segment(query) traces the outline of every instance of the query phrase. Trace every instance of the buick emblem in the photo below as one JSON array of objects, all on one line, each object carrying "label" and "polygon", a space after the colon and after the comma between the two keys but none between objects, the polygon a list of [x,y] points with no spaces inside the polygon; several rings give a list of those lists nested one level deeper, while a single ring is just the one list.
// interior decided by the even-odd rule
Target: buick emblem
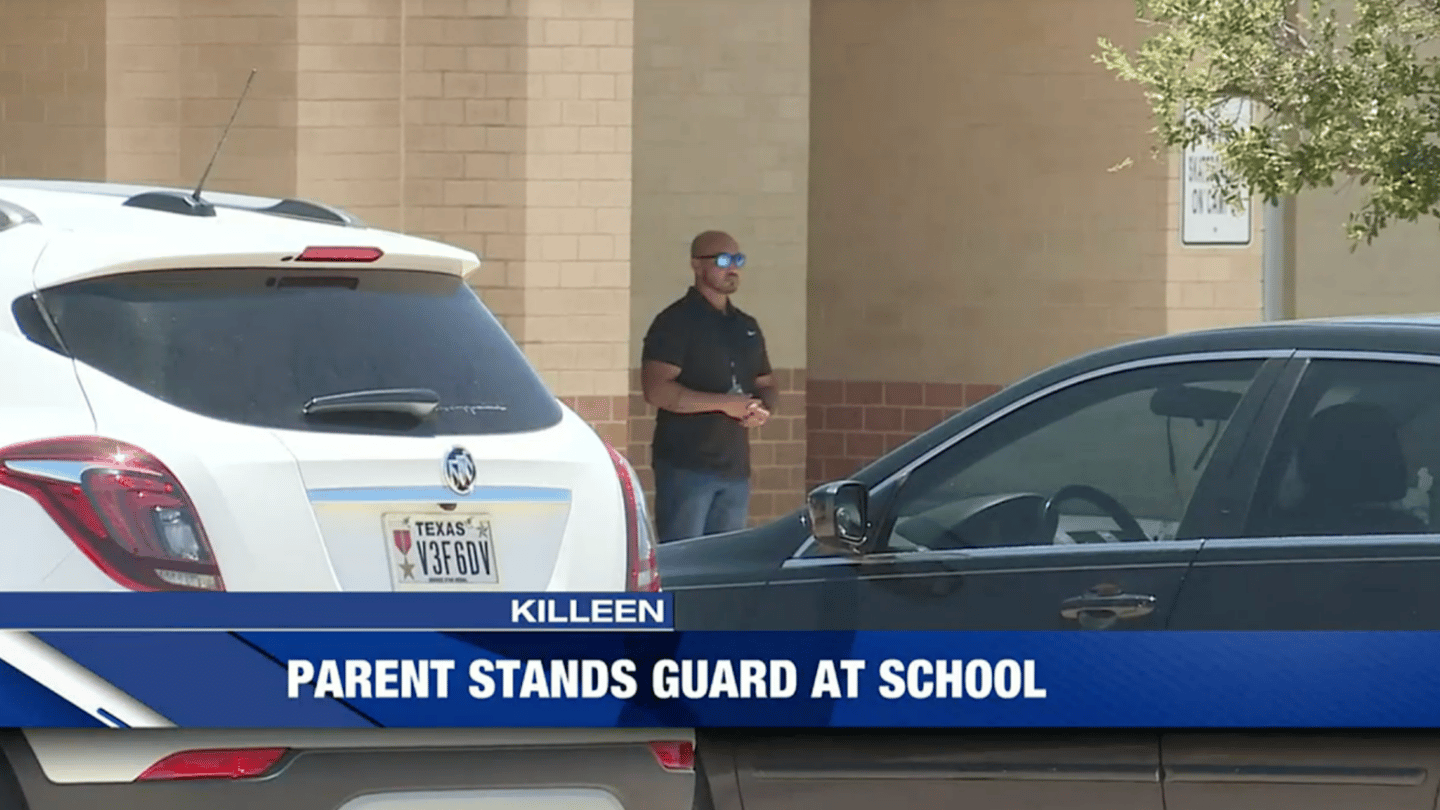
[{"label": "buick emblem", "polygon": [[443,468],[443,476],[447,487],[458,495],[465,496],[472,492],[475,481],[477,469],[473,458],[468,451],[460,447],[455,447],[445,456]]}]

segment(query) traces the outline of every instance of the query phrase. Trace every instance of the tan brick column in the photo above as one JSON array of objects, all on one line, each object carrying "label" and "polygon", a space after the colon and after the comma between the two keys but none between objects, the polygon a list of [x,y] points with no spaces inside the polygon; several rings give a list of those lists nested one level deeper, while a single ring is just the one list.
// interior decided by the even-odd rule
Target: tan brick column
[{"label": "tan brick column", "polygon": [[0,121],[0,175],[39,177],[102,177],[105,170],[105,0],[6,0],[0,13]]},{"label": "tan brick column", "polygon": [[510,285],[523,287],[522,345],[555,391],[590,421],[616,448],[627,449],[631,195],[631,128],[633,73],[633,0],[531,0],[526,4],[524,110],[525,154],[520,169],[525,221],[523,259],[510,267]]},{"label": "tan brick column", "polygon": [[296,188],[296,5],[303,0],[208,0],[199,3],[176,0],[109,0],[105,7],[107,39],[106,180],[194,186],[212,155],[252,67],[259,71],[208,182],[211,188],[275,195],[292,195]]},{"label": "tan brick column", "polygon": [[450,237],[423,216],[413,216],[402,180],[402,163],[416,158],[402,137],[404,116],[402,84],[406,78],[402,37],[405,9],[417,5],[413,0],[378,0],[356,4],[295,0],[295,104],[296,195],[339,203],[376,226],[424,232],[428,236]]}]

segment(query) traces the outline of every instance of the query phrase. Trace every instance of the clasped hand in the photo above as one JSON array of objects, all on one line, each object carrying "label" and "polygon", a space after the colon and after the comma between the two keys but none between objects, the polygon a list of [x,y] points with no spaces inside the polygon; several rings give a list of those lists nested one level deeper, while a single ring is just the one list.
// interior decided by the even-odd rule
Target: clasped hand
[{"label": "clasped hand", "polygon": [[764,425],[770,416],[770,412],[765,408],[763,402],[759,399],[738,394],[731,403],[724,409],[725,413],[740,422],[745,428],[752,428]]},{"label": "clasped hand", "polygon": [[768,420],[770,413],[759,400],[752,400],[747,407],[746,416],[741,420],[741,424],[745,427],[750,428],[758,427],[764,425]]}]

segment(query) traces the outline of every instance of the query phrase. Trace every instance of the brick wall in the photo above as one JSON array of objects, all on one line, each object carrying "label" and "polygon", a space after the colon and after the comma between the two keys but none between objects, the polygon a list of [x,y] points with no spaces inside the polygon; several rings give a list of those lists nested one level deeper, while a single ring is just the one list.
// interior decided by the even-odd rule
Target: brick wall
[{"label": "brick wall", "polygon": [[634,463],[634,456],[626,452],[629,448],[629,412],[631,405],[629,396],[617,397],[588,396],[583,397],[561,397],[561,401],[592,425],[601,438],[618,450]]},{"label": "brick wall", "polygon": [[1290,278],[1290,317],[1308,318],[1381,314],[1427,313],[1440,311],[1440,273],[1435,272],[1435,257],[1440,249],[1440,230],[1432,219],[1391,223],[1371,244],[1363,244],[1353,252],[1344,230],[1349,214],[1359,206],[1362,188],[1344,182],[1333,188],[1318,189],[1301,194],[1293,205]]},{"label": "brick wall", "polygon": [[191,0],[181,3],[178,32],[180,89],[179,169],[184,186],[193,186],[212,157],[251,69],[259,69],[208,181],[214,187],[261,194],[295,193],[299,166],[297,151],[297,6],[306,5],[299,0]]},{"label": "brick wall", "polygon": [[296,185],[296,0],[216,0],[204,3],[183,3],[176,0],[112,0],[106,6],[109,47],[107,53],[109,88],[106,106],[107,180],[193,187],[214,153],[252,67],[259,70],[208,181],[208,188],[274,195],[294,194]]},{"label": "brick wall", "polygon": [[[1149,158],[1148,111],[1140,94],[1092,61],[1101,32],[1126,44],[1140,31],[1128,0],[974,0],[962,3],[939,0],[831,0],[813,5],[811,253],[809,368],[816,379],[1007,383],[1079,351],[1166,331],[1168,166]],[[1106,171],[1132,155],[1136,165],[1124,171]]]},{"label": "brick wall", "polygon": [[[526,131],[523,197],[525,224],[524,260],[517,269],[525,291],[521,344],[553,389],[562,396],[584,398],[589,409],[617,403],[622,422],[628,388],[632,76],[633,4],[628,0],[554,0],[527,4],[524,92]],[[608,423],[620,449],[627,445],[614,422]]]},{"label": "brick wall", "polygon": [[992,384],[867,381],[811,380],[809,390],[806,488],[848,476],[866,464],[955,413],[996,393],[1000,387]]},{"label": "brick wall", "polygon": [[339,202],[363,219],[380,227],[413,227],[416,231],[434,233],[423,220],[407,222],[401,163],[404,157],[402,129],[407,122],[401,96],[404,13],[414,2],[315,3],[299,0],[297,26],[297,194],[309,198]]},{"label": "brick wall", "polygon": [[104,0],[6,0],[0,13],[0,176],[102,178],[105,171],[106,21]]},{"label": "brick wall", "polygon": [[104,147],[107,155],[104,178],[124,182],[147,182],[171,185],[181,183],[180,136],[183,97],[180,87],[180,45],[179,2],[163,0],[151,3],[104,3],[108,44],[106,52],[108,87],[105,110]]}]

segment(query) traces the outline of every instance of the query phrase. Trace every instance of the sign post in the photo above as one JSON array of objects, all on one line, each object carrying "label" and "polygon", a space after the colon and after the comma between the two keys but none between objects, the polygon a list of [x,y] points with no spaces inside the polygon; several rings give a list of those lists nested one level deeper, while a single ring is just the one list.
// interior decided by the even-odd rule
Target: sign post
[{"label": "sign post", "polygon": [[[1224,200],[1220,188],[1210,177],[1220,168],[1220,157],[1212,143],[1201,143],[1183,150],[1181,166],[1181,241],[1184,246],[1249,246],[1252,240],[1251,200],[1244,199],[1238,211]],[[1242,127],[1250,123],[1253,103],[1246,99],[1234,99],[1219,106],[1214,112],[1220,118],[1229,120]]]}]

